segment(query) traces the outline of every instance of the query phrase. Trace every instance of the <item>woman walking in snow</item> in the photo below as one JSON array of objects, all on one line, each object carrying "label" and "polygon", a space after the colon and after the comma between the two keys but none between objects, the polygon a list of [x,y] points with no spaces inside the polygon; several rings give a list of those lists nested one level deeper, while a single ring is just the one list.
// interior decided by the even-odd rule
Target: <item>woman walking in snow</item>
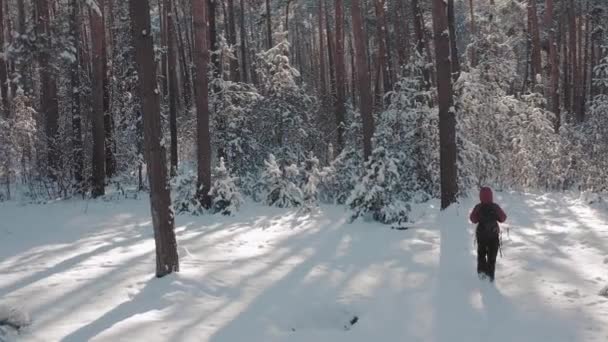
[{"label": "woman walking in snow", "polygon": [[472,223],[477,224],[476,233],[477,247],[478,245],[477,256],[477,271],[480,279],[488,278],[493,283],[495,276],[495,267],[497,255],[500,247],[500,228],[498,222],[502,223],[506,221],[507,217],[505,213],[498,204],[494,203],[492,190],[488,187],[483,187],[480,191],[480,203],[477,204],[470,215],[470,219]]}]

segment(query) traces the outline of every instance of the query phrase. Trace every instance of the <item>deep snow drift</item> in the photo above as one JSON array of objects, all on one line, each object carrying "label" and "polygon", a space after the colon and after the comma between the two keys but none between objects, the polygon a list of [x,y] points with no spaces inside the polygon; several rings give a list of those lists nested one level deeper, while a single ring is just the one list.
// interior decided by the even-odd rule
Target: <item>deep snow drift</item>
[{"label": "deep snow drift", "polygon": [[439,215],[435,203],[415,208],[413,229],[398,232],[380,224],[359,222],[348,224],[348,213],[337,207],[322,207],[317,213],[307,214],[249,204],[235,218],[178,216],[176,223],[182,272],[159,280],[154,278],[154,247],[147,200],[125,200],[118,202],[63,202],[40,206],[21,206],[15,203],[0,204],[0,303],[30,312],[32,324],[18,339],[26,341],[279,341],[466,341],[608,341],[608,299],[598,294],[608,283],[608,209],[587,205],[575,195],[502,194],[496,196],[509,216],[510,236],[504,235],[503,257],[498,260],[496,286],[479,281],[475,274],[472,226],[466,222],[472,200]]}]

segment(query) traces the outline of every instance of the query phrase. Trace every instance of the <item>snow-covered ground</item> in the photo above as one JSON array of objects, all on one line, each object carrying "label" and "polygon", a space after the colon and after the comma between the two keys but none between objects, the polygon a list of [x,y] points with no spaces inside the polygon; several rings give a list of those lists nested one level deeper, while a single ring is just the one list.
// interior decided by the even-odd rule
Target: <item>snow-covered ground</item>
[{"label": "snow-covered ground", "polygon": [[559,194],[539,195],[498,194],[497,198],[509,215],[510,237],[504,236],[503,258],[499,258],[495,287],[476,278],[472,226],[466,223],[471,200],[440,215],[434,203],[416,208],[414,228],[403,232],[373,223],[347,223],[348,214],[339,207],[322,207],[319,212],[307,215],[249,204],[235,218],[178,216],[177,220],[181,273],[161,279],[154,279],[154,245],[147,200],[125,200],[118,202],[63,202],[40,206],[20,206],[14,203],[0,204],[0,304],[23,309],[31,314],[32,325],[19,338],[24,341],[211,341],[215,342],[320,341],[446,341],[453,342],[494,341],[608,341],[608,299],[598,294],[608,283],[608,210],[586,205],[576,196]]}]

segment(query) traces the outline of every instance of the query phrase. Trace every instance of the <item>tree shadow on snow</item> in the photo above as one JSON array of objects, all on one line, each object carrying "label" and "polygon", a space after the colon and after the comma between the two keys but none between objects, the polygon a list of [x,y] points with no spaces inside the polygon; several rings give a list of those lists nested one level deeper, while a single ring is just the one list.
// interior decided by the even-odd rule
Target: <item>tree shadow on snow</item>
[{"label": "tree shadow on snow", "polygon": [[[313,331],[316,337],[326,336],[329,341],[353,328],[348,340],[368,341],[374,336],[363,336],[358,330],[358,325],[366,325],[368,330],[384,336],[400,336],[388,332],[392,330],[402,333],[404,329],[416,329],[407,323],[416,321],[416,317],[408,317],[407,312],[395,317],[392,313],[401,311],[407,300],[405,293],[401,299],[384,295],[387,286],[403,287],[403,291],[423,291],[429,284],[424,280],[406,289],[407,284],[400,283],[404,278],[397,279],[396,275],[409,274],[429,274],[430,267],[413,261],[417,250],[404,251],[395,249],[401,239],[407,239],[408,235],[401,235],[396,240],[394,232],[377,225],[356,224],[352,226],[343,225],[345,219],[341,222],[323,225],[315,234],[290,238],[281,244],[290,248],[290,255],[308,254],[307,258],[296,264],[277,280],[270,283],[233,319],[220,329],[209,339],[213,342],[238,341],[244,336],[254,340],[267,341],[281,339],[293,340],[307,335],[299,335],[304,331]],[[172,340],[181,340],[206,318],[202,317],[181,331],[181,335],[173,336]],[[402,266],[401,258],[409,260],[407,270],[397,269]],[[372,327],[367,323],[372,320],[379,325]],[[365,308],[376,312],[364,312]],[[393,293],[394,288],[386,292]],[[252,277],[260,277],[259,273]]]},{"label": "tree shadow on snow", "polygon": [[88,341],[116,324],[128,319],[134,316],[155,310],[159,310],[166,306],[161,299],[166,293],[166,287],[164,282],[169,281],[168,276],[167,279],[160,279],[154,278],[150,279],[140,291],[129,299],[107,312],[102,316],[73,332],[61,340],[63,342],[75,342]]}]

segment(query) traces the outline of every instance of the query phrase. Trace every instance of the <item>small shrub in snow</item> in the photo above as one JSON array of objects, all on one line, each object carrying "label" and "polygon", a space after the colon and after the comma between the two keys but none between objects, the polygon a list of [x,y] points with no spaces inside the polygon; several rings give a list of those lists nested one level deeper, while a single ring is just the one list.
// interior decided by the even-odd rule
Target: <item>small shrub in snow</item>
[{"label": "small shrub in snow", "polygon": [[223,215],[232,215],[238,211],[243,202],[243,199],[239,190],[235,183],[235,178],[231,176],[225,165],[223,157],[219,165],[216,169],[213,185],[209,193],[212,199],[212,209],[213,213],[220,213]]},{"label": "small shrub in snow", "polygon": [[295,179],[299,173],[299,171],[296,165],[280,166],[274,155],[270,154],[267,160],[265,160],[265,168],[262,174],[262,185],[266,192],[265,204],[282,208],[297,207],[303,204],[303,196],[302,192],[295,182]]},{"label": "small shrub in snow", "polygon": [[384,223],[401,223],[407,221],[408,214],[410,210],[409,204],[405,201],[404,194],[401,188],[400,176],[397,168],[396,159],[389,155],[383,147],[379,147],[374,150],[370,159],[366,164],[366,172],[362,177],[346,203],[353,212],[352,221],[362,216],[366,217],[370,217],[374,220]]},{"label": "small shrub in snow", "polygon": [[180,173],[171,181],[173,190],[174,188],[173,203],[174,209],[177,214],[188,213],[196,215],[200,215],[204,212],[204,208],[198,200],[196,195],[197,193],[197,175],[192,171],[188,171],[184,173]]},{"label": "small shrub in snow", "polygon": [[303,198],[303,204],[305,208],[312,209],[318,205],[319,185],[325,175],[324,171],[320,169],[319,164],[319,160],[310,153],[304,164],[303,172],[304,176],[304,181],[302,186]]},{"label": "small shrub in snow", "polygon": [[322,200],[329,203],[345,204],[361,175],[363,163],[361,154],[359,149],[347,148],[331,163],[329,167],[324,168],[324,174],[323,181],[320,185],[320,195]]}]

